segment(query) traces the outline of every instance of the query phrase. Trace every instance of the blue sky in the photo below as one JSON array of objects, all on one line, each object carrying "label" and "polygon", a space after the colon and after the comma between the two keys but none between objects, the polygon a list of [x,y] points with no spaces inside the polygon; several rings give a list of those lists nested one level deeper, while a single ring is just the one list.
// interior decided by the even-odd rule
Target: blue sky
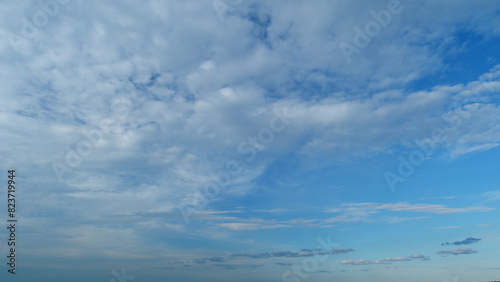
[{"label": "blue sky", "polygon": [[[18,185],[17,275],[7,273],[7,228],[0,232],[0,278],[4,281],[335,281],[351,282],[440,281],[497,281],[500,275],[500,249],[498,163],[500,156],[500,57],[500,4],[495,1],[248,1],[232,0],[198,1],[113,1],[50,0],[44,1],[4,1],[0,3],[0,59],[1,98],[0,109],[0,170],[16,169]],[[6,210],[6,189],[0,189],[0,209]],[[5,212],[1,223],[7,227]]]}]

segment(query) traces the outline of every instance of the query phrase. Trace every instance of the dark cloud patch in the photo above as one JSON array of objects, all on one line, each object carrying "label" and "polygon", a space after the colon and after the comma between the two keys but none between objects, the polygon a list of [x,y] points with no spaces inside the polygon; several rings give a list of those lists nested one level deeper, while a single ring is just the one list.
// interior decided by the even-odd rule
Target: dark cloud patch
[{"label": "dark cloud patch", "polygon": [[340,262],[340,264],[349,265],[362,265],[379,264],[386,264],[390,263],[384,260],[373,261],[358,259],[360,260],[345,260]]},{"label": "dark cloud patch", "polygon": [[286,257],[310,257],[316,255],[322,255],[337,254],[341,254],[356,251],[353,249],[331,249],[333,250],[325,251],[317,251],[305,252],[303,251],[299,253],[291,253]]},{"label": "dark cloud patch", "polygon": [[286,263],[278,262],[275,264],[282,266],[290,266],[293,264],[289,263]]},{"label": "dark cloud patch", "polygon": [[276,252],[271,252],[271,256],[276,257],[284,257],[291,256],[295,254],[296,254],[298,253],[293,253],[290,251],[274,251]]},{"label": "dark cloud patch", "polygon": [[212,262],[224,262],[225,260],[224,258],[220,257],[210,257],[208,258],[205,259]]},{"label": "dark cloud patch", "polygon": [[274,251],[270,253],[250,254],[252,253],[239,253],[230,255],[231,258],[253,258],[257,259],[261,258],[280,257],[286,257],[290,258],[295,257],[310,257],[316,255],[341,254],[351,252],[356,250],[353,249],[334,249],[327,251],[317,251],[310,249],[302,249],[301,252],[283,251]]},{"label": "dark cloud patch", "polygon": [[195,259],[194,258],[193,263],[200,264],[206,264],[206,261],[203,259]]},{"label": "dark cloud patch", "polygon": [[320,248],[316,248],[314,249],[301,249],[301,252],[317,252],[322,251],[324,250]]},{"label": "dark cloud patch", "polygon": [[450,250],[441,250],[436,253],[436,254],[441,255],[452,255],[469,254],[476,253],[478,252],[469,248],[458,248],[460,249]]},{"label": "dark cloud patch", "polygon": [[351,252],[356,251],[353,249],[333,249],[326,253],[331,254],[339,254]]},{"label": "dark cloud patch", "polygon": [[208,262],[218,262],[216,263],[225,262],[226,260],[226,259],[222,257],[204,257],[206,258],[199,259],[195,259],[194,258],[193,263],[202,264],[206,264]]},{"label": "dark cloud patch", "polygon": [[330,273],[330,271],[322,270],[318,270],[320,271],[304,271],[302,272],[312,274],[317,273]]},{"label": "dark cloud patch", "polygon": [[[194,259],[190,262],[194,264],[203,265],[209,263],[213,263],[220,266],[225,265],[221,263],[236,259],[257,259],[280,258],[290,258],[305,257],[320,256],[336,254],[342,254],[355,251],[354,249],[346,248],[339,248],[333,249],[327,251],[319,249],[301,249],[301,252],[283,251],[275,251],[268,253],[237,253],[229,255],[227,257],[223,257],[217,256]],[[287,266],[292,265],[283,262],[279,262],[278,265]],[[179,261],[175,263],[190,263],[188,262],[179,262]]]},{"label": "dark cloud patch", "polygon": [[314,255],[314,253],[292,253],[286,256],[287,257],[309,257]]},{"label": "dark cloud patch", "polygon": [[430,257],[429,256],[425,256],[420,254],[413,254],[408,257],[411,259],[417,259],[426,260],[430,260]]},{"label": "dark cloud patch", "polygon": [[[461,241],[456,241],[450,244],[453,245],[464,245],[473,244],[478,242],[482,239],[479,238],[469,237]],[[450,245],[449,241],[441,244],[442,246],[445,245]]]},{"label": "dark cloud patch", "polygon": [[224,269],[229,270],[233,270],[238,268],[238,266],[237,265],[227,264],[213,264],[216,266],[222,267]]},{"label": "dark cloud patch", "polygon": [[240,253],[238,254],[233,254],[229,256],[232,258],[253,258],[257,259],[262,258],[268,258],[272,256],[268,253],[255,254],[245,253]]}]

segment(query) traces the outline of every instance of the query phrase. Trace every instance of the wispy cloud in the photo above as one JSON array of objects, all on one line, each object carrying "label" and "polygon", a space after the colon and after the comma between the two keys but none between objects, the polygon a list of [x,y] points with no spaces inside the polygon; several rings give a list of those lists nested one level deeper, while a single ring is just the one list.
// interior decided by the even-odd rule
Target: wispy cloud
[{"label": "wispy cloud", "polygon": [[443,226],[439,227],[435,227],[434,229],[459,229],[464,227],[462,226]]},{"label": "wispy cloud", "polygon": [[415,259],[430,260],[430,257],[429,256],[425,256],[420,254],[413,254],[409,256],[411,257],[409,258]]},{"label": "wispy cloud", "polygon": [[386,258],[382,260],[385,261],[390,262],[397,261],[408,261],[411,259],[404,257],[396,257],[394,258]]},{"label": "wispy cloud", "polygon": [[497,190],[485,192],[481,195],[488,200],[496,200],[500,199],[500,190]]},{"label": "wispy cloud", "polygon": [[[217,218],[215,212],[210,213],[210,219],[217,221],[221,220],[226,221],[230,220],[233,222],[226,222],[216,224],[221,227],[236,231],[258,230],[284,228],[327,228],[332,227],[331,223],[369,222],[376,222],[399,223],[414,220],[419,220],[429,218],[424,216],[416,217],[384,216],[377,218],[373,216],[383,211],[400,212],[430,213],[435,214],[453,214],[471,212],[488,212],[496,209],[487,207],[474,207],[452,208],[445,205],[427,204],[412,204],[405,202],[400,202],[396,203],[347,203],[343,204],[339,207],[326,210],[329,213],[340,213],[340,215],[324,219],[306,219],[302,218],[294,219],[290,219],[285,221],[269,220],[258,218],[247,219],[232,217],[221,217]],[[268,213],[283,212],[285,209],[276,209],[274,210],[259,210]]]},{"label": "wispy cloud", "polygon": [[290,209],[278,208],[280,209],[276,209],[262,210],[256,210],[256,212],[269,213],[281,213],[285,212],[290,211]]},{"label": "wispy cloud", "polygon": [[460,249],[448,250],[441,250],[437,252],[436,253],[436,254],[441,255],[454,255],[469,254],[476,253],[478,252],[469,248],[458,248]]},{"label": "wispy cloud", "polygon": [[353,265],[360,265],[381,264],[388,264],[394,262],[398,262],[409,261],[417,259],[424,260],[430,260],[430,257],[419,254],[413,254],[408,257],[398,257],[390,258],[390,257],[378,260],[365,260],[361,259],[357,260],[344,260],[340,262],[340,264]]},{"label": "wispy cloud", "polygon": [[445,205],[419,204],[410,204],[406,202],[400,202],[396,203],[385,204],[371,203],[354,203],[344,204],[344,206],[355,207],[373,211],[379,210],[400,211],[421,212],[425,213],[444,214],[449,214],[469,212],[486,212],[495,210],[494,208],[482,207],[451,208]]},{"label": "wispy cloud", "polygon": [[400,203],[386,204],[376,205],[372,208],[377,209],[383,209],[393,211],[404,211],[419,212],[439,214],[450,214],[470,212],[485,212],[495,210],[494,208],[480,207],[453,208],[448,207],[445,205],[423,204],[410,204],[406,202],[398,202]]},{"label": "wispy cloud", "polygon": [[[450,244],[453,245],[464,245],[473,244],[478,242],[482,239],[479,238],[469,237],[461,241],[456,241]],[[449,241],[441,244],[442,246],[445,245],[450,245]]]},{"label": "wispy cloud", "polygon": [[430,217],[426,217],[420,216],[422,217],[386,217],[382,218],[383,220],[384,221],[388,223],[398,223],[415,220],[426,219]]},{"label": "wispy cloud", "polygon": [[384,221],[390,223],[398,223],[410,220],[424,219],[428,217],[382,217],[376,218],[375,215],[383,211],[400,212],[430,213],[433,214],[453,214],[471,212],[487,212],[495,210],[495,208],[485,207],[470,207],[454,208],[439,204],[411,204],[407,202],[399,202],[395,203],[347,203],[343,204],[339,207],[327,209],[326,212],[331,213],[340,213],[340,215],[323,220],[328,223],[345,222],[367,222]]},{"label": "wispy cloud", "polygon": [[358,260],[344,260],[340,262],[340,264],[353,265],[362,265],[379,264],[388,264],[389,262],[383,260],[377,261],[368,261],[360,259]]},{"label": "wispy cloud", "polygon": [[[295,258],[308,257],[329,255],[333,255],[344,254],[355,251],[354,249],[346,248],[337,248],[328,250],[318,249],[303,249],[299,252],[289,251],[275,251],[263,253],[237,253],[231,254],[224,256],[218,256],[198,258],[194,259],[190,261],[174,262],[171,264],[197,265],[214,264],[218,264],[230,261],[235,262],[242,259],[267,259],[272,258],[291,259]],[[288,266],[292,263],[277,262],[277,264],[283,266]]]},{"label": "wispy cloud", "polygon": [[273,224],[253,223],[220,223],[219,226],[224,227],[230,229],[234,231],[255,230],[271,229],[282,228],[289,228],[294,227],[293,225],[279,224]]}]

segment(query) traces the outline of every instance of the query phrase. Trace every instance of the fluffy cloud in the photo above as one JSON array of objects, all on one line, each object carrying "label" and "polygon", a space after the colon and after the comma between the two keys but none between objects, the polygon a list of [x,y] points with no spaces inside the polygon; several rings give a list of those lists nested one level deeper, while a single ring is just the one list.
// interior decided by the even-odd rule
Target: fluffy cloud
[{"label": "fluffy cloud", "polygon": [[[413,90],[407,86],[444,68],[446,55],[456,39],[455,30],[464,23],[481,36],[496,36],[499,32],[495,11],[487,1],[478,3],[449,3],[450,16],[442,15],[442,6],[431,1],[404,3],[402,13],[348,65],[338,45],[353,40],[354,28],[371,20],[370,9],[379,10],[386,7],[386,0],[353,3],[324,0],[290,5],[285,1],[247,1],[230,9],[221,16],[209,1],[194,4],[189,1],[84,1],[67,1],[46,23],[29,34],[23,18],[33,21],[35,13],[43,10],[38,2],[2,2],[0,53],[4,61],[0,67],[2,91],[0,135],[7,146],[1,150],[4,167],[15,167],[28,176],[22,184],[31,192],[24,197],[25,227],[35,254],[43,253],[54,232],[45,226],[65,226],[57,230],[64,246],[52,253],[59,255],[75,248],[74,256],[86,256],[88,251],[104,255],[139,257],[153,253],[139,247],[123,247],[120,252],[101,252],[108,246],[115,246],[108,237],[95,234],[118,234],[126,246],[136,246],[162,232],[166,234],[192,234],[179,213],[179,207],[192,205],[209,210],[212,203],[231,197],[246,195],[257,188],[256,181],[280,155],[321,156],[365,155],[399,146],[412,147],[416,138],[428,137],[436,127],[444,128],[447,139],[440,144],[450,155],[457,157],[474,152],[494,148],[500,140],[498,121],[499,106],[492,101],[500,86],[500,67],[494,67],[479,77],[454,85],[436,85],[423,90]],[[451,208],[443,205],[377,204],[346,205],[352,211],[319,223],[267,222],[249,222],[227,217],[220,227],[236,231],[306,226],[329,227],[329,223],[362,221],[382,210],[448,214],[489,210],[475,207]],[[283,131],[273,133],[273,141],[259,146],[252,161],[247,161],[251,154],[240,153],[239,145],[268,128],[277,110],[294,115]],[[202,190],[215,181],[213,176],[226,171],[229,160],[236,160],[239,165],[225,188],[207,202],[199,195]],[[448,113],[462,117],[460,125],[446,120]],[[54,164],[65,166],[61,182],[54,170]],[[78,233],[94,239],[92,245]],[[89,132],[101,132],[90,137]]]}]

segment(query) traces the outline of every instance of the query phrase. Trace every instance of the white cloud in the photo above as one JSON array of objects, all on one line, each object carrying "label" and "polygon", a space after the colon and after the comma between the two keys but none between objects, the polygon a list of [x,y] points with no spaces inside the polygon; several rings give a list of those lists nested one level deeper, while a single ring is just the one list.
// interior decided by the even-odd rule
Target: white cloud
[{"label": "white cloud", "polygon": [[425,204],[410,204],[406,202],[400,202],[396,203],[345,203],[336,208],[327,209],[326,212],[331,213],[340,213],[340,215],[323,220],[328,223],[341,222],[376,222],[381,221],[391,223],[398,223],[413,220],[425,219],[429,217],[378,216],[377,215],[383,211],[400,212],[412,212],[438,214],[454,214],[470,212],[487,212],[494,211],[496,208],[482,207],[474,207],[452,208],[445,205]]},{"label": "white cloud", "polygon": [[[491,102],[487,88],[497,91],[500,87],[498,66],[475,81],[416,92],[405,90],[405,86],[444,67],[443,59],[453,42],[453,31],[464,21],[480,34],[495,35],[500,31],[489,26],[495,15],[487,2],[448,4],[452,17],[442,14],[442,4],[432,2],[405,4],[405,13],[394,17],[393,22],[348,66],[338,45],[353,39],[353,26],[362,26],[370,17],[370,9],[382,9],[387,1],[367,1],[366,5],[326,0],[289,5],[284,1],[244,3],[220,20],[210,1],[196,3],[188,1],[105,2],[101,1],[69,1],[31,38],[13,49],[8,40],[0,41],[1,67],[0,133],[6,145],[1,149],[3,165],[20,169],[31,192],[24,200],[28,219],[46,208],[60,217],[51,219],[76,226],[83,217],[106,221],[111,216],[131,216],[141,213],[166,213],[172,221],[166,226],[161,219],[153,218],[146,226],[183,232],[175,220],[183,220],[176,208],[193,202],[193,196],[233,159],[245,165],[214,201],[247,194],[255,189],[255,181],[280,154],[325,155],[337,156],[379,152],[400,144],[411,146],[413,139],[427,137],[436,126],[446,127],[449,139],[443,145],[454,156],[495,147],[499,143],[498,107]],[[397,203],[347,207],[350,213],[327,219],[323,223],[363,221],[380,210],[425,212],[443,214],[489,210],[481,207],[451,208],[440,205],[416,205]],[[250,164],[238,152],[238,145],[268,126],[276,108],[286,109],[296,117]],[[66,165],[66,157],[85,137],[81,130],[103,130],[102,121],[109,121],[109,131],[63,182],[59,182],[50,165],[55,161]],[[0,32],[4,39],[13,34],[21,35],[23,28],[22,16],[30,19],[39,8],[36,1],[1,3]],[[332,226],[299,221],[272,223],[223,222],[220,226],[234,230],[249,230],[295,226]],[[459,129],[452,130],[442,117],[445,112],[475,106],[475,110]],[[127,229],[125,241],[141,240],[140,236]],[[96,226],[80,232],[87,234],[113,227]],[[73,244],[85,247],[88,242],[73,240]],[[25,222],[35,227],[35,220]],[[341,15],[353,14],[347,19]]]}]

